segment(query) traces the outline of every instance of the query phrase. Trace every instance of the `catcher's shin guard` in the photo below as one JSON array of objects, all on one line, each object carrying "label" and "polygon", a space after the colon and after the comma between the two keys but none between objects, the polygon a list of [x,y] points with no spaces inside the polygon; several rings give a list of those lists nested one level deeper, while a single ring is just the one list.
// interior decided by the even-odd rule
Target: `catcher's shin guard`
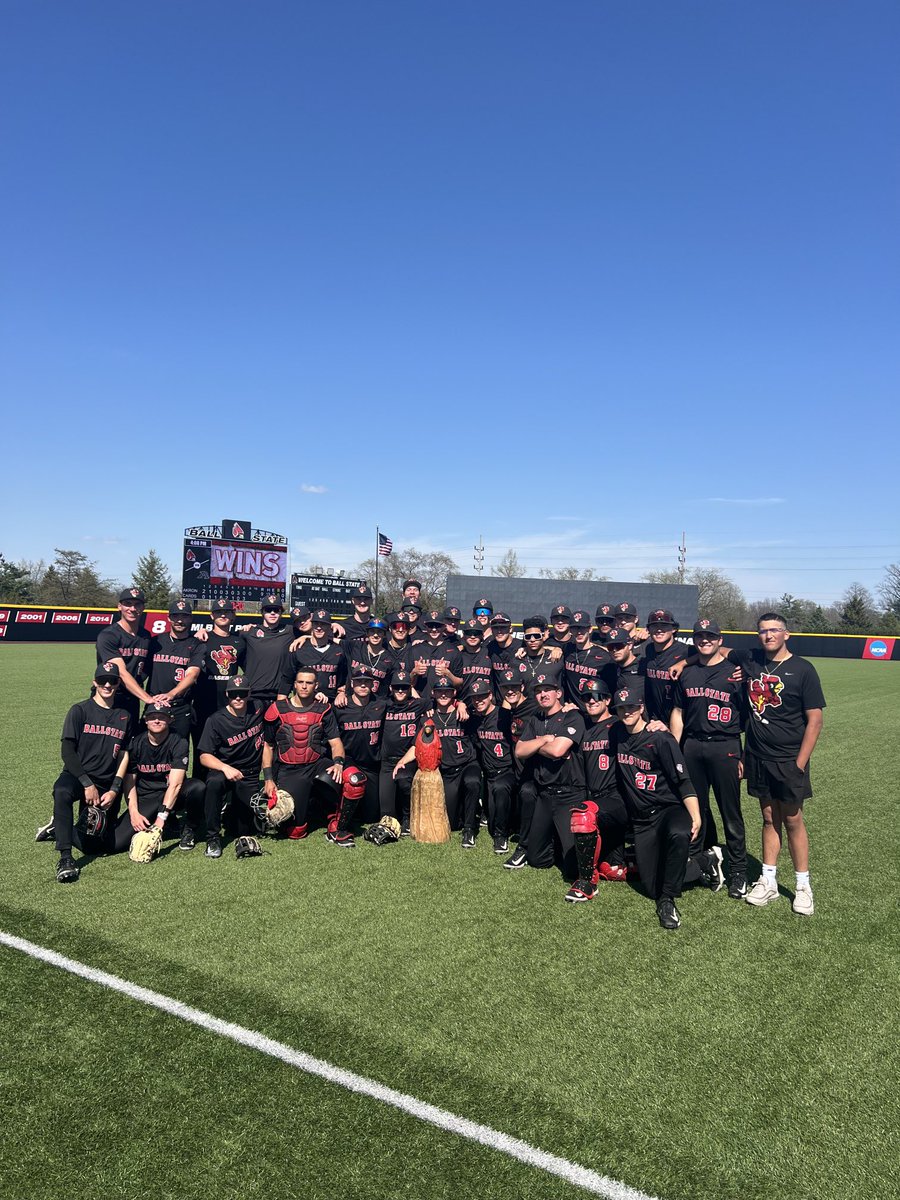
[{"label": "catcher's shin guard", "polygon": [[330,839],[336,843],[341,843],[349,840],[352,844],[352,837],[350,830],[353,818],[360,801],[365,795],[367,776],[362,770],[353,766],[345,766],[342,773],[341,787],[342,791],[338,812],[329,820],[327,833]]},{"label": "catcher's shin guard", "polygon": [[597,864],[601,847],[601,840],[597,822],[598,806],[594,801],[586,801],[573,807],[571,814],[571,828],[574,838],[579,880],[592,885],[597,883]]}]

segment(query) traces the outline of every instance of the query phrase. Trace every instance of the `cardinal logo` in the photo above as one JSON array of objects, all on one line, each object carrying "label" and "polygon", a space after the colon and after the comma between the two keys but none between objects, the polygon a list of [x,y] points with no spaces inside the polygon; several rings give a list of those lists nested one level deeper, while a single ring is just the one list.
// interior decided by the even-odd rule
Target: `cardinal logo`
[{"label": "cardinal logo", "polygon": [[219,670],[221,674],[226,674],[230,673],[230,668],[237,662],[237,654],[235,648],[229,645],[218,648],[213,650],[210,655],[213,662]]},{"label": "cardinal logo", "polygon": [[709,628],[711,622],[707,619],[702,619],[698,622],[701,627],[705,629]]},{"label": "cardinal logo", "polygon": [[233,523],[233,537],[243,538],[245,533],[242,527],[239,523]]},{"label": "cardinal logo", "polygon": [[763,673],[759,677],[750,680],[748,689],[750,702],[755,712],[761,717],[767,707],[776,708],[782,705],[781,693],[784,687],[783,680],[777,675]]}]

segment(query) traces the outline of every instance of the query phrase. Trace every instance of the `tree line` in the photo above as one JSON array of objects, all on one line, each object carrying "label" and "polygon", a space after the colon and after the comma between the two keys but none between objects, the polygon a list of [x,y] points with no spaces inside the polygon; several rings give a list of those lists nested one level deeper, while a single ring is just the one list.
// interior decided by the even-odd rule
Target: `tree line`
[{"label": "tree line", "polygon": [[[851,583],[837,604],[826,606],[787,593],[748,602],[741,589],[723,571],[713,568],[696,568],[681,575],[677,570],[649,572],[641,577],[645,582],[665,584],[689,583],[698,587],[699,616],[716,618],[724,629],[753,629],[761,612],[781,611],[796,632],[900,636],[900,563],[889,564],[875,596],[860,583]],[[52,562],[9,562],[0,552],[0,603],[98,607],[114,607],[122,586],[140,586],[145,592],[148,608],[165,608],[179,593],[159,554],[153,549],[139,557],[129,580],[122,582],[100,576],[96,563],[78,550],[56,548]],[[444,552],[420,552],[413,547],[377,561],[380,612],[395,611],[401,603],[403,581],[412,577],[422,584],[420,601],[426,610],[445,606],[447,576],[460,573],[457,563]],[[509,550],[484,580],[489,595],[489,578],[524,578],[527,572],[514,550]],[[538,577],[565,581],[584,580],[604,581],[608,578],[589,568],[571,567],[539,570]],[[375,557],[362,561],[353,574],[374,584],[376,576]],[[310,564],[305,573],[324,575],[321,564]],[[560,589],[560,602],[566,602],[565,589]]]}]

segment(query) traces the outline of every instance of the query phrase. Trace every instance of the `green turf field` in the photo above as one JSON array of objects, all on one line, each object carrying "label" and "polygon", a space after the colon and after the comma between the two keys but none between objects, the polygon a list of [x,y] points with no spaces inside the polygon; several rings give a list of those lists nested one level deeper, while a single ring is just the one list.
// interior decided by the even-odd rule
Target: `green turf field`
[{"label": "green turf field", "polygon": [[[473,853],[409,843],[339,852],[318,833],[303,843],[266,840],[264,858],[239,862],[171,851],[146,868],[119,857],[89,863],[76,886],[56,885],[54,848],[32,842],[59,769],[58,735],[68,706],[86,695],[93,663],[92,647],[0,647],[2,747],[1,929],[156,990],[516,1137],[665,1200],[817,1200],[898,1197],[897,992],[897,726],[900,674],[895,664],[817,661],[829,703],[822,741],[813,760],[814,799],[808,806],[816,916],[794,917],[787,899],[763,911],[699,889],[684,894],[680,932],[661,932],[652,904],[628,886],[606,884],[593,904],[568,906],[557,872],[503,871],[484,836]],[[585,1193],[553,1177],[0,946],[0,1074],[5,1121],[0,1124],[0,1196],[14,1198],[361,1197],[578,1197]],[[748,799],[748,848],[758,854],[760,815]],[[790,890],[794,874],[783,864],[779,881]]]}]

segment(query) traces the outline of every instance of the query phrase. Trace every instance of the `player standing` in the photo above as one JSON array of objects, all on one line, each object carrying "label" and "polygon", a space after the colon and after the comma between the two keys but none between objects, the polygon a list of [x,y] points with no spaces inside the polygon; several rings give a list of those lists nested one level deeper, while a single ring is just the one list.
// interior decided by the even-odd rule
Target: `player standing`
[{"label": "player standing", "polygon": [[141,588],[131,587],[120,591],[118,606],[120,619],[101,630],[97,638],[96,653],[98,664],[112,662],[118,667],[121,685],[117,699],[118,704],[129,712],[136,727],[139,718],[140,704],[150,702],[152,697],[145,687],[150,667],[149,656],[151,637],[143,628],[145,596]]}]

